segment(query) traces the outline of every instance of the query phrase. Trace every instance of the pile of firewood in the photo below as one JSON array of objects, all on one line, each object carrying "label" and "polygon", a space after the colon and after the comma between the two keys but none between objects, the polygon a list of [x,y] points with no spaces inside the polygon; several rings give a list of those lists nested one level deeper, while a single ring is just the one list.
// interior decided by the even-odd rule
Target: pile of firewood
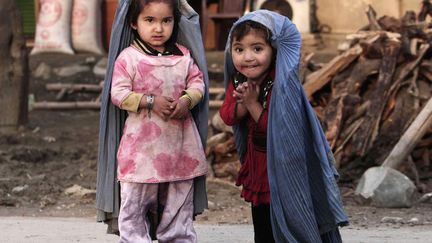
[{"label": "pile of firewood", "polygon": [[237,173],[240,167],[240,163],[236,151],[235,144],[232,127],[225,125],[217,111],[210,120],[209,118],[209,128],[211,136],[207,139],[206,154],[208,159],[210,171],[209,176],[211,177],[222,178],[230,181],[234,181],[237,177]]},{"label": "pile of firewood", "polygon": [[[414,12],[409,11],[401,19],[385,16],[377,19],[375,11],[370,6],[367,12],[369,24],[357,33],[347,36],[351,41],[350,48],[319,69],[306,76],[304,83],[304,88],[322,123],[328,140],[336,157],[337,165],[346,175],[356,176],[354,168],[365,168],[382,163],[410,125],[415,119],[432,95],[432,24],[419,21]],[[432,119],[428,119],[420,141],[416,141],[416,146],[404,164],[411,170],[407,171],[417,177],[432,177],[432,168],[430,162],[432,158]]]},{"label": "pile of firewood", "polygon": [[[348,49],[327,63],[314,70],[302,70],[304,88],[322,124],[336,159],[338,168],[344,180],[351,181],[359,178],[362,172],[369,167],[382,164],[400,141],[402,136],[416,119],[418,115],[432,95],[432,24],[417,20],[415,12],[408,12],[401,19],[385,16],[377,18],[374,10],[370,6],[366,13],[370,24],[354,34],[347,36],[351,43]],[[418,182],[422,178],[432,178],[432,116],[429,115],[419,130],[409,136],[410,140],[403,149],[411,151],[403,163],[392,163],[405,165],[400,168]],[[223,125],[217,113],[210,122],[213,135],[209,139],[207,145],[207,154],[215,177],[236,176],[230,174],[239,164],[235,152],[234,140],[230,128]],[[307,67],[314,67],[310,61],[312,55],[305,55],[302,66]]]}]

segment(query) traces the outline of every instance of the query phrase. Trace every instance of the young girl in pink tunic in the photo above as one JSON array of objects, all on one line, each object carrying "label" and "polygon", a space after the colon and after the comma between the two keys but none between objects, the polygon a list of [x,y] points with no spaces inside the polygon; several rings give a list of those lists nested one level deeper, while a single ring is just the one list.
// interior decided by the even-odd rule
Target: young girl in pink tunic
[{"label": "young girl in pink tunic", "polygon": [[198,131],[189,110],[201,101],[205,87],[202,73],[195,64],[188,49],[175,42],[179,14],[176,0],[132,0],[127,16],[136,37],[131,46],[121,52],[115,62],[111,90],[111,99],[114,105],[129,112],[117,153],[118,168],[117,172],[121,190],[121,201],[119,219],[120,242],[151,242],[149,213],[159,214],[160,218],[156,230],[156,238],[161,242],[197,242],[196,235],[192,225],[193,211],[193,178],[207,174],[207,163]]}]

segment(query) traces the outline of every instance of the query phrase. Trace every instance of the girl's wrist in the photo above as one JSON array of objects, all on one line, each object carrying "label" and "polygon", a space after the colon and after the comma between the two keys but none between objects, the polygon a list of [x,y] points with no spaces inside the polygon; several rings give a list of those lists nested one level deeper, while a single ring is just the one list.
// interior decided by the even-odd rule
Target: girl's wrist
[{"label": "girl's wrist", "polygon": [[184,95],[181,97],[180,96],[180,101],[181,101],[185,102],[186,106],[188,109],[191,108],[192,101],[191,97],[186,94]]},{"label": "girl's wrist", "polygon": [[261,104],[256,100],[252,100],[254,101],[244,102],[243,103],[248,110],[251,108],[252,108],[256,106],[261,106]]}]

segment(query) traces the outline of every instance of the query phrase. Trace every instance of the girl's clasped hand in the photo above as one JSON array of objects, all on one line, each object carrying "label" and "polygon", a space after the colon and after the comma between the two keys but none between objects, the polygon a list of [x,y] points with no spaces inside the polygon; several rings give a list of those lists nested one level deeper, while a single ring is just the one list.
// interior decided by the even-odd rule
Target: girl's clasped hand
[{"label": "girl's clasped hand", "polygon": [[239,84],[235,91],[233,93],[233,97],[236,99],[237,103],[245,105],[246,107],[252,103],[257,102],[258,102],[259,90],[259,85],[254,82],[244,82],[240,84]]},{"label": "girl's clasped hand", "polygon": [[175,100],[173,98],[164,96],[155,96],[155,99],[152,111],[153,112],[164,120],[166,121],[170,119],[182,119],[186,118],[189,112],[189,108],[190,102],[188,99],[182,98]]},{"label": "girl's clasped hand", "polygon": [[171,119],[183,119],[187,117],[189,113],[190,100],[185,98],[181,98],[177,100],[176,100],[173,102],[172,102],[170,107],[172,111],[171,115],[168,117]]}]

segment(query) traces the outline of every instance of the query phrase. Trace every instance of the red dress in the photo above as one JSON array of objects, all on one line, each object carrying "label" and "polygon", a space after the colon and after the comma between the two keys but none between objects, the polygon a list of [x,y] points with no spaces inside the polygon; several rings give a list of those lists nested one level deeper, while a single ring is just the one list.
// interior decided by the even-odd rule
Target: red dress
[{"label": "red dress", "polygon": [[[246,123],[248,128],[247,143],[247,149],[244,160],[239,172],[236,184],[238,186],[243,185],[241,195],[247,202],[251,202],[255,206],[259,204],[266,204],[270,203],[270,192],[267,171],[267,155],[266,151],[255,146],[253,140],[253,134],[256,132],[263,134],[264,145],[267,133],[268,113],[268,108],[263,111],[258,123],[248,114],[242,119],[247,119]],[[232,96],[234,87],[231,81],[225,95],[225,99],[219,111],[222,119],[229,126],[240,124],[240,121],[235,118],[236,99]],[[266,98],[268,107],[271,96],[271,89]]]}]

